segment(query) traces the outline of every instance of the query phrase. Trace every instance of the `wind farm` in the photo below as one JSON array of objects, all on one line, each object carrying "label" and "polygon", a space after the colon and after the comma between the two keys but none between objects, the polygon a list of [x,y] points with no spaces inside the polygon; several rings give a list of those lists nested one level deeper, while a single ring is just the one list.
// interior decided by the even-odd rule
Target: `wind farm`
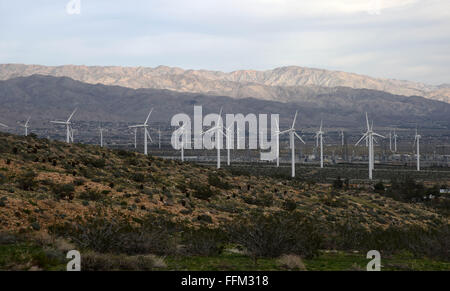
[{"label": "wind farm", "polygon": [[[71,113],[66,121],[49,121],[48,114],[36,115],[17,121],[0,117],[16,127],[5,127],[5,132],[0,132],[0,209],[5,209],[5,215],[0,211],[0,229],[17,232],[60,229],[62,223],[69,229],[57,234],[60,239],[83,240],[87,248],[111,261],[113,256],[105,251],[127,252],[123,257],[132,262],[139,259],[127,254],[147,254],[155,252],[166,257],[149,261],[152,270],[196,269],[193,258],[200,258],[208,268],[221,269],[223,261],[237,262],[236,256],[247,269],[255,269],[253,254],[234,254],[232,248],[226,246],[222,253],[218,252],[224,233],[226,243],[241,244],[250,250],[280,234],[285,241],[305,235],[317,235],[324,241],[323,250],[307,241],[301,246],[316,251],[306,268],[313,269],[318,260],[345,265],[345,269],[356,268],[349,261],[358,256],[348,245],[363,253],[372,246],[366,242],[348,238],[348,229],[379,241],[380,247],[394,249],[394,257],[387,259],[386,270],[402,269],[389,260],[397,262],[404,248],[419,255],[418,261],[428,260],[425,267],[411,266],[415,270],[446,268],[445,250],[439,249],[446,237],[448,192],[450,180],[450,161],[444,129],[418,128],[415,122],[394,126],[392,120],[383,123],[382,112],[359,110],[354,123],[348,126],[329,120],[327,114],[319,114],[320,120],[310,120],[309,112],[298,105],[290,104],[277,111],[274,103],[254,113],[237,111],[227,103],[216,102],[204,107],[198,102],[189,101],[180,109],[173,109],[173,115],[165,113],[166,105],[156,102],[148,103],[128,119],[110,120],[107,115],[88,120],[90,110],[98,110],[77,104],[76,109],[57,110],[58,117]],[[438,255],[429,259],[421,240],[410,239],[408,247],[391,244],[391,236],[401,241],[405,236],[426,238]],[[126,237],[112,235],[121,245],[99,245],[96,234],[103,238],[102,223],[109,223],[105,227]],[[279,253],[269,253],[265,260],[271,264],[269,270],[282,270]],[[96,270],[120,269],[122,265],[112,262],[108,265],[84,263],[85,268]],[[290,246],[280,246],[283,252],[294,252],[306,257],[306,252]],[[30,218],[17,223],[17,215],[23,208]],[[311,231],[312,224],[304,221],[305,217],[312,219],[321,232]],[[169,244],[173,241],[183,246],[182,254]],[[203,246],[206,242],[212,246],[200,252],[195,243]],[[177,228],[183,227],[182,233],[169,227],[174,221]],[[127,269],[140,270],[141,266],[133,263]],[[154,244],[141,244],[141,237]],[[64,133],[53,125],[65,126]],[[328,253],[338,247],[339,253]],[[243,265],[238,265],[232,269],[240,270]],[[265,231],[259,230],[261,220]],[[146,117],[143,123],[138,122],[141,117]],[[259,239],[248,238],[248,233]],[[259,238],[257,233],[268,234]],[[235,235],[247,240],[235,239]],[[328,270],[327,266],[317,270]]]}]

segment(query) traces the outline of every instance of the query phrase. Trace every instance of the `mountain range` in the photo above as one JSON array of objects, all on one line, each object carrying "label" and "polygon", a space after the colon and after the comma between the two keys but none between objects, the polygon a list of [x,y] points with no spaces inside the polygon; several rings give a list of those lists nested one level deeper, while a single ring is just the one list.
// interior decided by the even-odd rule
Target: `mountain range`
[{"label": "mountain range", "polygon": [[11,64],[2,64],[0,68],[0,80],[4,80],[38,74],[59,77],[68,77],[86,83],[120,86],[134,89],[149,88],[210,95],[227,96],[234,98],[251,98],[283,102],[297,102],[312,98],[321,94],[334,94],[339,87],[345,87],[353,89],[366,89],[386,92],[394,95],[413,96],[421,96],[426,98],[450,103],[450,84],[444,84],[436,86],[415,82],[376,78],[350,73],[292,66],[263,71],[249,70],[241,70],[228,73],[216,71],[198,70],[186,70],[174,67],[161,66],[154,68],[143,67],[87,66],[64,65],[55,67],[35,65]]},{"label": "mountain range", "polygon": [[156,89],[136,89],[98,84],[94,85],[74,80],[70,78],[38,75],[19,77],[0,82],[0,122],[14,124],[18,121],[24,121],[31,114],[35,126],[39,122],[48,124],[48,120],[65,119],[75,107],[80,109],[74,120],[112,122],[142,122],[150,109],[156,108],[151,122],[161,122],[169,126],[171,116],[178,113],[192,114],[194,105],[203,105],[204,115],[218,112],[221,106],[225,113],[255,113],[280,113],[280,121],[282,129],[289,125],[296,110],[300,113],[298,121],[301,128],[317,127],[322,118],[327,128],[349,128],[363,130],[364,124],[364,112],[368,112],[370,118],[375,120],[376,127],[395,127],[414,128],[418,124],[422,127],[448,129],[450,125],[450,104],[417,96],[407,97],[369,89],[354,89],[346,87],[337,87],[314,94],[309,97],[305,95],[295,101],[280,102],[253,98],[233,98],[226,96],[221,96]]}]

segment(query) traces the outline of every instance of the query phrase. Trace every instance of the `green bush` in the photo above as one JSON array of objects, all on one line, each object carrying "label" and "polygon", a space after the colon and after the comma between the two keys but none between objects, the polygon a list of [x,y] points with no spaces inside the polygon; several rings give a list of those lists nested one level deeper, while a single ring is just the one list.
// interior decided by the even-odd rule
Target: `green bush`
[{"label": "green bush", "polygon": [[227,182],[223,182],[217,174],[210,173],[208,176],[208,183],[212,186],[213,186],[226,190],[228,190],[232,188],[230,184]]},{"label": "green bush", "polygon": [[342,189],[344,185],[344,183],[339,176],[336,180],[334,180],[333,184],[333,188],[338,189]]},{"label": "green bush", "polygon": [[272,215],[265,215],[261,213],[257,213],[235,220],[231,225],[227,227],[232,242],[242,245],[255,260],[262,257],[278,257],[284,254],[295,254],[303,257],[310,258],[317,255],[321,242],[321,238],[313,220],[308,219],[297,213],[286,213],[276,213]]},{"label": "green bush", "polygon": [[291,199],[288,199],[284,202],[283,207],[284,209],[288,211],[294,211],[297,207],[297,205],[295,201]]},{"label": "green bush", "polygon": [[80,193],[79,198],[84,200],[93,201],[100,201],[104,199],[104,195],[102,195],[99,191],[93,190],[87,190],[87,191]]},{"label": "green bush", "polygon": [[75,188],[74,184],[70,183],[68,184],[55,184],[51,186],[56,199],[62,199],[67,198],[72,199],[74,195]]},{"label": "green bush", "polygon": [[92,219],[85,223],[65,226],[55,226],[51,228],[53,233],[69,238],[80,247],[102,253],[126,254],[130,255],[145,254],[169,255],[175,253],[176,246],[173,234],[177,231],[168,221],[153,217],[142,221],[141,227],[133,227],[128,222],[115,220]]},{"label": "green bush", "polygon": [[17,178],[17,182],[19,187],[20,188],[27,191],[32,190],[33,187],[36,186],[37,183],[35,179],[36,179],[37,175],[34,171],[30,170],[27,171]]},{"label": "green bush", "polygon": [[221,254],[224,248],[224,245],[226,241],[226,236],[223,231],[216,229],[211,229],[204,227],[199,229],[191,229],[187,231],[183,232],[182,242],[185,246],[185,251],[187,255],[214,256]]},{"label": "green bush", "polygon": [[374,185],[374,190],[376,193],[380,193],[381,194],[385,192],[385,187],[382,181],[380,181]]},{"label": "green bush", "polygon": [[193,196],[196,198],[203,200],[207,200],[213,196],[213,193],[210,187],[205,185],[200,185],[202,184],[196,185],[194,184],[190,187],[195,190],[194,191]]}]

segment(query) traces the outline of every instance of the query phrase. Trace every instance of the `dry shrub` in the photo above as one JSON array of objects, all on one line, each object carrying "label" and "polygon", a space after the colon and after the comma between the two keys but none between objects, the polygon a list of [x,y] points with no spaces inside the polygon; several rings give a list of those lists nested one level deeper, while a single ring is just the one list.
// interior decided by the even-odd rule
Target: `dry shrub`
[{"label": "dry shrub", "polygon": [[65,239],[61,238],[56,238],[53,244],[56,249],[63,252],[67,252],[71,250],[75,250],[76,248],[76,246]]},{"label": "dry shrub", "polygon": [[81,259],[81,270],[84,271],[149,271],[167,267],[165,263],[163,258],[157,257],[153,255],[125,256],[127,255],[102,254],[93,252],[82,254]]},{"label": "dry shrub", "polygon": [[291,255],[284,255],[280,257],[277,261],[278,264],[282,267],[291,270],[296,270],[305,271],[307,270],[300,256],[289,254]]}]

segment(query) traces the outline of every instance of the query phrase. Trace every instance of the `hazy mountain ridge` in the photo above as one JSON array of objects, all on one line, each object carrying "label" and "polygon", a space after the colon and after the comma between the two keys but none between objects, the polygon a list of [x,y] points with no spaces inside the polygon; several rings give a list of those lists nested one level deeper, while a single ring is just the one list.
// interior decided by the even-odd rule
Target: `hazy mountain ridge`
[{"label": "hazy mountain ridge", "polygon": [[265,100],[272,100],[284,102],[295,101],[306,96],[311,96],[338,87],[347,87],[357,89],[368,89],[387,92],[395,95],[418,96],[450,103],[450,89],[448,83],[437,86],[428,85],[421,83],[397,80],[374,78],[357,74],[299,67],[294,66],[278,68],[265,71],[243,70],[226,73],[217,71],[197,70],[185,70],[174,67],[160,66],[155,68],[141,67],[120,67],[110,66],[106,67],[94,66],[90,67],[69,65],[54,67],[34,65],[10,64],[0,65],[0,80],[6,80],[12,78],[37,74],[61,77],[65,76],[83,82],[93,84],[116,85],[135,89],[144,88],[166,89],[181,92],[202,93],[212,95],[223,95],[235,98],[245,98],[252,97]]},{"label": "hazy mountain ridge", "polygon": [[410,126],[419,123],[421,127],[446,128],[450,125],[450,104],[418,97],[410,97],[398,96],[379,91],[339,87],[308,97],[304,97],[298,101],[285,103],[251,98],[236,99],[230,97],[178,92],[158,89],[132,89],[124,87],[86,84],[66,77],[56,77],[36,75],[29,77],[22,77],[0,82],[0,102],[4,105],[0,107],[0,122],[13,124],[20,120],[25,120],[29,115],[33,116],[33,122],[63,119],[76,107],[80,109],[75,119],[87,121],[137,122],[146,116],[151,107],[156,108],[151,122],[163,122],[168,125],[172,115],[182,112],[192,114],[194,104],[203,105],[205,114],[217,112],[222,105],[225,113],[256,113],[279,113],[282,127],[290,123],[295,110],[300,111],[299,124],[303,127],[316,127],[323,120],[327,127],[361,128],[365,110],[375,119],[377,126]]}]

